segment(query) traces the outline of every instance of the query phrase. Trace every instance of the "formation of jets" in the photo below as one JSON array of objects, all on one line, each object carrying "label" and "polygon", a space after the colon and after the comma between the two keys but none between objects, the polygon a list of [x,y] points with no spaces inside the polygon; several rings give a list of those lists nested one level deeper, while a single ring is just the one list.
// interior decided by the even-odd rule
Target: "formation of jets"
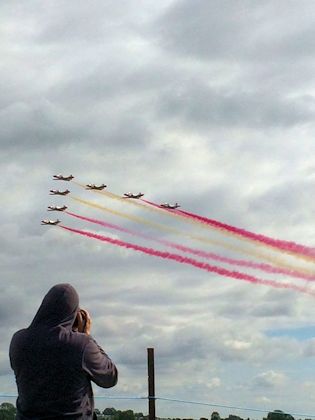
[{"label": "formation of jets", "polygon": [[175,209],[181,206],[177,203],[173,204],[166,203],[162,203],[161,205],[160,203],[160,207],[168,209]]},{"label": "formation of jets", "polygon": [[57,190],[50,190],[50,195],[63,195],[63,196],[68,194],[71,192],[67,189],[63,191]]},{"label": "formation of jets", "polygon": [[92,184],[86,184],[86,189],[89,190],[102,190],[108,186],[104,184],[97,185],[93,184]]},{"label": "formation of jets", "polygon": [[[97,185],[95,184],[86,184],[84,189],[91,190],[102,190],[108,186],[104,184]],[[123,194],[123,198],[138,199],[145,195],[141,192],[137,193],[133,193],[129,192]],[[73,175],[65,176],[61,174],[53,175],[53,180],[67,181],[71,181],[74,177]],[[58,211],[60,212],[65,211],[68,207],[65,205],[61,206],[48,206],[46,211]],[[50,195],[60,195],[65,196],[71,192],[67,189],[63,191],[54,189],[50,189]],[[177,202],[173,204],[166,203],[159,204],[161,208],[170,209],[175,209],[181,206]],[[41,225],[57,225],[61,222],[59,219],[53,220],[45,219],[41,221]]]},{"label": "formation of jets", "polygon": [[122,198],[130,198],[137,199],[141,198],[144,194],[140,192],[138,194],[134,194],[130,192],[126,193],[124,193],[124,197]]},{"label": "formation of jets", "polygon": [[41,221],[41,224],[44,225],[56,225],[61,222],[60,221],[59,219],[55,220],[51,220],[45,219]]},{"label": "formation of jets", "polygon": [[64,205],[62,206],[48,206],[47,211],[65,211],[68,207]]},{"label": "formation of jets", "polygon": [[[71,181],[74,177],[72,174],[68,176],[67,176],[60,174],[55,174],[57,175],[53,175],[53,180],[66,181]],[[60,212],[64,211],[68,208],[66,205],[58,206],[53,206],[51,205],[47,207],[47,211],[56,211]],[[50,191],[50,195],[59,195],[64,196],[70,193],[70,190],[68,189],[62,191],[57,189],[51,189]],[[41,221],[41,225],[57,225],[61,222],[59,219],[53,220],[45,219]]]},{"label": "formation of jets", "polygon": [[75,177],[73,175],[65,176],[61,174],[56,174],[58,175],[53,175],[53,179],[55,180],[70,181]]}]

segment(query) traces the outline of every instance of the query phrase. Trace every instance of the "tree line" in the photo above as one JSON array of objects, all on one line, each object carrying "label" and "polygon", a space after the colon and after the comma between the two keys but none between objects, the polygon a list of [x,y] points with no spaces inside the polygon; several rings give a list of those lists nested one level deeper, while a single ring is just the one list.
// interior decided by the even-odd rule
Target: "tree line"
[{"label": "tree line", "polygon": [[[148,420],[148,415],[145,415],[141,412],[134,412],[130,409],[122,411],[111,407],[112,408],[106,408],[102,411],[98,409],[94,409],[98,420]],[[0,420],[14,420],[16,415],[16,407],[12,404],[8,402],[3,402],[0,406]],[[274,410],[273,412],[269,412],[267,416],[262,419],[264,420],[295,420],[293,416],[289,414],[287,414],[280,410]],[[218,412],[215,411],[210,414],[209,418],[202,417],[198,420],[251,420],[249,419],[242,419],[241,417],[234,415],[230,415],[226,418],[222,418]],[[193,420],[195,419],[189,418],[168,418],[164,420]],[[304,419],[307,420],[313,420],[311,419]]]}]

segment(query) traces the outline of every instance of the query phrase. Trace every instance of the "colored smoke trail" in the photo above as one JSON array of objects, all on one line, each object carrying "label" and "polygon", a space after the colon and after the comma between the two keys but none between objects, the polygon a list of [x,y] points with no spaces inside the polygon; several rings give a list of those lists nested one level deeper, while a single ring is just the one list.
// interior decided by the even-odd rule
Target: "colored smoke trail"
[{"label": "colored smoke trail", "polygon": [[[233,238],[238,237],[238,239],[243,240],[258,242],[258,245],[271,246],[271,245],[243,235],[236,233],[232,230],[225,227],[230,226],[198,215],[181,210],[162,208],[158,204],[142,198],[138,199],[127,199],[124,197],[120,196],[108,191],[91,190],[96,193],[104,195],[112,199],[124,202],[138,207],[144,209],[156,212],[179,219],[191,224],[200,226],[200,224],[214,230],[218,230],[223,234]],[[302,255],[291,250],[281,248],[272,246],[272,247],[285,253],[308,261],[310,260],[309,256]],[[286,267],[285,263],[274,262],[276,259],[264,257],[265,260],[282,267]],[[75,182],[78,185],[84,188],[82,184]],[[149,206],[140,203],[139,201],[141,201],[149,205]],[[289,270],[295,269],[289,266]],[[261,236],[253,233],[252,235]],[[244,229],[236,228],[235,229],[243,230]],[[262,254],[261,253],[259,257],[260,259]],[[211,222],[217,222],[215,224]],[[257,256],[257,254],[251,254]],[[313,262],[312,258],[311,262]]]},{"label": "colored smoke trail", "polygon": [[153,239],[148,235],[141,234],[118,225],[106,222],[96,219],[80,215],[79,215],[72,212],[66,211],[63,213],[65,213],[73,217],[96,224],[101,225],[101,226],[113,229],[130,234],[136,236],[142,237],[148,239]]},{"label": "colored smoke trail", "polygon": [[[97,190],[89,190],[92,192],[99,194],[104,195],[112,199],[116,200],[133,205],[142,209],[146,208],[145,209],[153,211],[158,211],[154,208],[151,208],[139,202],[138,199],[132,199],[117,195],[107,190],[101,190],[103,191]],[[71,181],[81,187],[85,189],[85,185],[82,184],[75,181]]]},{"label": "colored smoke trail", "polygon": [[227,234],[251,241],[279,250],[288,254],[308,261],[315,262],[315,249],[291,242],[271,238],[264,235],[254,233],[241,228],[238,228],[224,223],[182,210],[162,208],[157,204],[148,200],[140,199],[154,208],[158,208],[163,211],[165,209],[168,215],[186,218],[186,220],[194,221],[200,224],[207,225],[208,227],[216,229],[225,234]]},{"label": "colored smoke trail", "polygon": [[[92,190],[88,190],[88,191],[100,194],[102,194],[114,199],[121,200],[124,198],[120,196],[119,196],[108,191],[98,190],[90,189]],[[86,185],[80,183],[72,180],[71,182],[82,188],[86,190]]]},{"label": "colored smoke trail", "polygon": [[88,200],[81,199],[72,195],[69,197],[73,200],[94,208],[110,213],[129,220],[135,221],[135,222],[149,226],[161,231],[172,233],[178,235],[185,236],[199,241],[213,245],[221,246],[236,251],[240,249],[223,242],[209,239],[197,236],[184,233],[174,228],[157,223],[151,222],[146,219],[136,216],[131,215],[118,211],[108,208]]},{"label": "colored smoke trail", "polygon": [[169,232],[177,235],[184,236],[197,241],[208,244],[223,247],[230,250],[247,255],[250,255],[267,261],[279,267],[292,271],[303,273],[307,275],[312,277],[314,275],[313,271],[296,267],[289,264],[282,260],[277,257],[270,256],[254,250],[250,249],[246,249],[230,244],[220,241],[206,238],[196,235],[188,234],[171,227],[148,221],[148,220],[111,209],[87,200],[81,199],[72,195],[70,198],[75,201],[79,202],[88,206],[94,208],[131,220],[141,224],[147,225],[161,231]]},{"label": "colored smoke trail", "polygon": [[70,196],[71,199],[86,205],[115,215],[132,221],[152,227],[159,230],[172,233],[179,233],[176,229],[156,223],[152,222],[149,221],[140,217],[135,216],[131,215],[118,211],[105,207],[96,203],[73,196]]},{"label": "colored smoke trail", "polygon": [[[264,235],[251,232],[245,229],[236,227],[222,222],[182,210],[170,209],[163,209],[157,204],[143,198],[139,200],[150,205],[149,207],[133,200],[127,200],[128,203],[138,207],[157,211],[175,217],[182,217],[191,219],[191,222],[198,222],[209,226],[222,232],[243,238],[245,238],[279,250],[308,261],[315,262],[315,249],[313,248],[290,241],[286,241],[272,238]],[[124,198],[108,191],[99,191],[95,190],[94,192],[105,195],[113,199],[120,200],[124,200]],[[85,186],[75,181],[71,181],[75,184],[84,188]]]},{"label": "colored smoke trail", "polygon": [[216,220],[197,215],[183,210],[177,210],[178,213],[188,217],[210,225],[219,229],[223,229],[236,235],[247,238],[251,240],[256,241],[268,246],[284,251],[286,251],[292,254],[302,257],[307,257],[315,262],[315,249],[310,247],[305,246],[294,242],[281,240],[272,238],[261,234],[257,234],[244,229],[240,228],[220,222]]},{"label": "colored smoke trail", "polygon": [[310,276],[296,271],[279,268],[274,267],[270,265],[261,263],[256,263],[249,261],[234,259],[221,256],[217,254],[200,250],[185,246],[166,240],[159,239],[148,235],[142,234],[132,230],[122,227],[118,225],[92,218],[80,215],[65,210],[65,213],[73,217],[109,228],[113,229],[135,236],[154,241],[175,249],[201,257],[210,259],[233,265],[256,269],[275,274],[282,274],[311,281],[315,281],[315,276]]},{"label": "colored smoke trail", "polygon": [[309,294],[315,297],[315,293],[307,288],[298,286],[290,283],[281,283],[271,280],[260,279],[254,276],[243,273],[237,271],[233,271],[206,263],[177,254],[167,252],[145,247],[127,242],[112,238],[90,232],[75,229],[61,225],[57,225],[61,228],[69,231],[75,233],[115,245],[147,254],[148,255],[154,256],[175,261],[179,263],[187,264],[203,270],[223,276],[232,278],[238,280],[249,282],[253,284],[259,284],[281,289],[291,289],[303,293]]}]

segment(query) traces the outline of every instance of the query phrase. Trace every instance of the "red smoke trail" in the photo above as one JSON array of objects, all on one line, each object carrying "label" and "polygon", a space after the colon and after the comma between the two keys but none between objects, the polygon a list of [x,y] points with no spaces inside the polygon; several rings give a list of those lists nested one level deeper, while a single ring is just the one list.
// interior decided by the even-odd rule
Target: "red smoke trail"
[{"label": "red smoke trail", "polygon": [[[182,210],[176,210],[164,209],[170,211],[174,214],[183,215],[181,216],[191,218],[200,222],[214,227],[218,229],[222,229],[234,234],[240,236],[256,241],[263,243],[265,245],[282,250],[303,255],[310,258],[315,259],[315,249],[310,247],[305,246],[294,242],[281,240],[268,237],[264,235],[251,232],[244,229],[240,228],[205,217],[192,213]],[[155,203],[143,199],[141,200],[155,207],[162,208]]]},{"label": "red smoke trail", "polygon": [[162,244],[184,252],[193,254],[202,257],[211,259],[232,265],[242,266],[244,267],[256,269],[275,274],[284,274],[289,276],[311,281],[315,281],[315,276],[304,274],[294,270],[278,268],[268,264],[262,263],[256,263],[249,261],[223,257],[214,253],[204,251],[181,245],[170,241],[158,239],[151,236],[142,234],[123,227],[96,219],[83,216],[67,211],[65,213],[73,217],[96,224],[123,232],[157,242]]},{"label": "red smoke trail", "polygon": [[240,236],[242,236],[252,240],[260,242],[264,244],[281,250],[285,250],[291,252],[301,254],[308,257],[315,258],[315,252],[314,248],[313,248],[298,244],[294,242],[281,240],[268,237],[264,235],[251,232],[244,229],[232,226],[215,220],[204,217],[188,212],[181,210],[176,211],[179,213],[215,227],[226,230]]},{"label": "red smoke trail", "polygon": [[60,228],[85,236],[115,245],[129,249],[132,249],[152,256],[156,256],[165,259],[169,259],[181,263],[191,265],[197,268],[223,276],[226,276],[238,280],[246,281],[251,283],[264,285],[282,289],[290,289],[315,296],[315,293],[307,288],[298,286],[290,283],[281,283],[271,280],[260,279],[256,277],[235,271],[231,271],[220,267],[211,265],[207,263],[201,262],[191,258],[188,258],[178,254],[174,254],[145,247],[97,234],[68,227],[59,224]]}]

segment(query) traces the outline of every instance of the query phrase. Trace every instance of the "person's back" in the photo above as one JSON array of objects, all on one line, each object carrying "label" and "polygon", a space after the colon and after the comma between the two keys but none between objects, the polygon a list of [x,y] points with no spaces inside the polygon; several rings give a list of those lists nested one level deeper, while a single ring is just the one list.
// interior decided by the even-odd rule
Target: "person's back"
[{"label": "person's back", "polygon": [[18,412],[17,419],[74,418],[92,419],[94,406],[91,380],[101,387],[113,387],[117,382],[117,370],[115,366],[106,354],[88,334],[73,331],[73,327],[78,311],[78,297],[71,285],[62,284],[53,287],[45,297],[33,321],[29,327],[14,334],[10,347],[10,355],[11,365],[15,373],[18,390],[17,408]]}]

